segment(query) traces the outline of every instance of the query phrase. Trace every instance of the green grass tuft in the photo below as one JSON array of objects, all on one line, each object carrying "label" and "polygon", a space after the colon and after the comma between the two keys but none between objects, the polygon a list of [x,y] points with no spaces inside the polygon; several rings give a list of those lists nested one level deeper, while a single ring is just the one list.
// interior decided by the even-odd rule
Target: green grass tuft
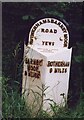
[{"label": "green grass tuft", "polygon": [[45,111],[41,109],[39,110],[37,114],[34,114],[34,117],[32,113],[33,113],[33,109],[29,109],[32,107],[28,106],[30,107],[26,106],[26,104],[24,98],[21,97],[17,89],[15,90],[13,90],[10,86],[10,92],[8,91],[9,87],[7,83],[8,81],[8,79],[4,77],[2,79],[2,94],[3,92],[2,98],[3,96],[2,103],[2,111],[3,119],[14,118],[84,118],[84,93],[81,94],[80,101],[76,108],[74,109],[70,109],[66,106],[67,107],[63,107],[61,108],[56,105],[57,104],[52,105],[51,103],[51,109],[53,114],[51,115]]}]

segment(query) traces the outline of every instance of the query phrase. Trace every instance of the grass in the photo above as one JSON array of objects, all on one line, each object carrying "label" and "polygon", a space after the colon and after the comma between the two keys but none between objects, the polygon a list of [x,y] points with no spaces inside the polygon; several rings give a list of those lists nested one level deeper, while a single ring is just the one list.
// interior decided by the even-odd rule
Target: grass
[{"label": "grass", "polygon": [[17,90],[16,91],[11,88],[10,87],[10,92],[7,92],[9,88],[8,87],[7,83],[7,79],[3,78],[2,81],[3,85],[2,86],[2,110],[3,118],[26,118],[24,117],[28,118],[26,117],[31,117],[29,108],[26,107],[24,99],[23,100]]},{"label": "grass", "polygon": [[[80,101],[76,108],[74,109],[69,109],[67,106],[62,108],[59,108],[56,104],[52,105],[51,104],[51,108],[53,112],[52,116],[50,116],[45,110],[44,112],[41,108],[39,112],[37,112],[39,113],[35,115],[31,114],[33,113],[33,109],[30,109],[30,106],[26,106],[24,98],[21,97],[17,89],[15,90],[14,91],[11,87],[9,88],[8,87],[8,83],[7,85],[8,78],[7,80],[4,76],[2,79],[2,91],[3,95],[2,98],[3,96],[2,103],[2,111],[3,119],[12,118],[84,118],[84,93],[81,94]],[[8,88],[9,90],[10,88],[10,92],[8,92]]]}]

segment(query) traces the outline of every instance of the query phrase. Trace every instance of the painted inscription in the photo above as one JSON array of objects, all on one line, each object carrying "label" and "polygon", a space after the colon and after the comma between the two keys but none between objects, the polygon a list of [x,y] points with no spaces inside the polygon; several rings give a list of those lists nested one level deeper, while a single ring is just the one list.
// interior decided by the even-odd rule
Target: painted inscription
[{"label": "painted inscription", "polygon": [[57,30],[55,29],[47,29],[41,28],[41,32],[46,33],[57,33]]},{"label": "painted inscription", "polygon": [[45,45],[54,46],[54,44],[55,42],[43,41],[42,40],[42,45]]},{"label": "painted inscription", "polygon": [[[53,35],[58,33],[59,35],[59,29],[61,31],[60,36],[60,38],[58,34],[59,40],[59,41],[63,41],[63,47],[68,47],[68,41],[69,37],[68,39],[69,36],[68,31],[65,25],[60,21],[56,19],[52,18],[47,18],[40,20],[34,24],[30,32],[29,44],[32,45],[35,40],[37,40],[37,37],[34,36],[38,36],[34,34],[36,34],[35,31],[38,30],[39,32],[39,34],[43,35],[41,34],[45,34],[45,36],[48,34],[53,34]],[[43,40],[42,43],[42,45],[46,45],[47,47],[47,45],[52,46],[54,46],[54,42],[52,43],[51,44],[51,40],[45,41],[47,40]],[[51,28],[47,28],[46,29],[46,24],[49,25],[47,23],[51,24]],[[52,25],[56,25],[56,29],[55,27],[53,28],[52,29]],[[43,25],[45,25],[44,27],[41,27],[41,25],[45,24]]]},{"label": "painted inscription", "polygon": [[60,61],[48,61],[47,67],[50,67],[49,72],[50,73],[67,73],[67,67],[69,67],[70,62]]},{"label": "painted inscription", "polygon": [[37,59],[33,59],[29,58],[31,59],[27,58],[25,60],[26,65],[27,63],[28,75],[29,77],[33,77],[39,79],[40,79],[41,75],[39,68],[39,67],[43,65],[43,59],[39,60]]}]

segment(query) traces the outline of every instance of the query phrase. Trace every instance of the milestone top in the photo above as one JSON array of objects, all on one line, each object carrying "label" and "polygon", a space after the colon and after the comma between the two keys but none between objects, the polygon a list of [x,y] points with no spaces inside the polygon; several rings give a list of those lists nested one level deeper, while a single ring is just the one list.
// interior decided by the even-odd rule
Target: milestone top
[{"label": "milestone top", "polygon": [[34,46],[32,47],[37,46],[38,46],[42,48],[58,48],[56,49],[64,48],[68,48],[69,40],[69,33],[67,28],[64,23],[54,18],[46,18],[42,19],[36,22],[32,27],[29,34],[29,40],[28,45],[30,46]]}]

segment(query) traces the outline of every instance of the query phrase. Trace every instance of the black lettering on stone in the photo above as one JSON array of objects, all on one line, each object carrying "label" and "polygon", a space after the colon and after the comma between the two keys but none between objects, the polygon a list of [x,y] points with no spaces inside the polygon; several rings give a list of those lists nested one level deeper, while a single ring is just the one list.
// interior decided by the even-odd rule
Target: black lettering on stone
[{"label": "black lettering on stone", "polygon": [[62,72],[63,74],[65,69],[63,68],[62,68]]},{"label": "black lettering on stone", "polygon": [[52,46],[54,46],[54,42],[52,42]]},{"label": "black lettering on stone", "polygon": [[55,67],[54,72],[55,73],[57,73],[57,69]]},{"label": "black lettering on stone", "polygon": [[57,69],[59,74],[60,72],[61,74],[61,69],[60,68]]},{"label": "black lettering on stone", "polygon": [[37,23],[34,25],[38,27],[39,25],[39,23]]},{"label": "black lettering on stone", "polygon": [[51,19],[51,23],[54,23],[54,19]]},{"label": "black lettering on stone", "polygon": [[45,45],[47,45],[47,42],[45,42]]},{"label": "black lettering on stone", "polygon": [[28,64],[29,64],[28,58],[25,58],[25,63]]},{"label": "black lettering on stone", "polygon": [[50,29],[50,33],[53,33],[53,31],[54,30]]},{"label": "black lettering on stone", "polygon": [[50,31],[47,29],[44,31],[47,33]]},{"label": "black lettering on stone", "polygon": [[32,31],[31,30],[31,35],[29,36],[34,36],[34,32]]},{"label": "black lettering on stone", "polygon": [[52,73],[53,69],[51,67],[50,69],[50,73]]},{"label": "black lettering on stone", "polygon": [[44,32],[44,29],[42,27],[41,32]]},{"label": "black lettering on stone", "polygon": [[57,33],[57,31],[58,30],[54,29],[54,33]]},{"label": "black lettering on stone", "polygon": [[48,23],[50,23],[50,20],[48,18]]},{"label": "black lettering on stone", "polygon": [[33,39],[31,39],[30,42],[30,44],[33,44]]},{"label": "black lettering on stone", "polygon": [[47,65],[48,67],[51,66],[51,62],[49,60]]},{"label": "black lettering on stone", "polygon": [[65,35],[64,33],[64,38],[67,39],[68,38],[66,33]]},{"label": "black lettering on stone", "polygon": [[42,45],[44,45],[44,41],[42,41]]},{"label": "black lettering on stone", "polygon": [[51,42],[49,42],[49,45],[51,45]]},{"label": "black lettering on stone", "polygon": [[32,32],[35,32],[35,29],[33,27]]},{"label": "black lettering on stone", "polygon": [[35,30],[38,28],[35,26],[32,28]]},{"label": "black lettering on stone", "polygon": [[67,68],[65,68],[65,74],[67,72]]},{"label": "black lettering on stone", "polygon": [[53,23],[57,24],[57,20]]},{"label": "black lettering on stone", "polygon": [[67,33],[67,30],[64,28],[62,29],[63,33]]},{"label": "black lettering on stone", "polygon": [[46,19],[42,20],[44,22],[42,23],[46,23]]},{"label": "black lettering on stone", "polygon": [[59,27],[61,24],[61,22],[58,22]]},{"label": "black lettering on stone", "polygon": [[43,24],[40,20],[40,23],[39,21],[40,25]]},{"label": "black lettering on stone", "polygon": [[25,71],[25,76],[27,76],[27,71]]},{"label": "black lettering on stone", "polygon": [[64,29],[63,23],[60,27],[62,28],[60,29]]},{"label": "black lettering on stone", "polygon": [[64,47],[67,47],[67,43],[64,43]]}]

